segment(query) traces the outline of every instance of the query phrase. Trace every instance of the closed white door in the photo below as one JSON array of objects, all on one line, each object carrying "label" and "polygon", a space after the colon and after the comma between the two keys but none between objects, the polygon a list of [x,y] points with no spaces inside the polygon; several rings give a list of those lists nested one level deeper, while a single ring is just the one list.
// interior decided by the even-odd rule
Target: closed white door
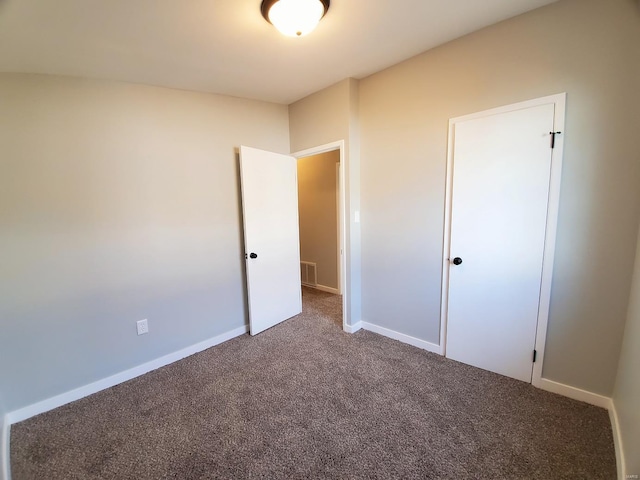
[{"label": "closed white door", "polygon": [[255,335],[283,321],[300,313],[302,309],[300,267],[297,176],[297,160],[293,157],[242,146],[240,150],[240,164],[249,314],[251,335]]},{"label": "closed white door", "polygon": [[546,104],[453,123],[453,178],[451,204],[448,311],[446,353],[449,358],[528,382],[532,380],[533,358],[540,298],[552,154],[550,139],[554,124],[554,104]]}]

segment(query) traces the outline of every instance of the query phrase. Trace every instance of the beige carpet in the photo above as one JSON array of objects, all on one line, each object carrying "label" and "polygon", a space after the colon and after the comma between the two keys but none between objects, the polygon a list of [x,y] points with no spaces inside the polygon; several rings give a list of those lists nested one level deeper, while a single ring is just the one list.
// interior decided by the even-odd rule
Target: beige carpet
[{"label": "beige carpet", "polygon": [[246,335],[100,393],[13,426],[11,438],[12,480],[43,479],[250,479],[255,478],[410,479],[615,479],[615,455],[607,411],[545,392],[524,383],[454,362],[366,331],[350,335],[340,331],[340,297],[304,289],[304,313],[254,338]]}]

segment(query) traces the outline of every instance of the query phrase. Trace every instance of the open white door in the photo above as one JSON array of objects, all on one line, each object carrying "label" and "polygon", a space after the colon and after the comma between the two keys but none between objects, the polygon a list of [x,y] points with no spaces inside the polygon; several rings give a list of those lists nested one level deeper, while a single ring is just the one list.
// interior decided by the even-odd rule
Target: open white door
[{"label": "open white door", "polygon": [[297,179],[297,162],[294,157],[241,146],[240,151],[240,166],[249,311],[250,335],[255,335],[302,312],[300,266]]}]

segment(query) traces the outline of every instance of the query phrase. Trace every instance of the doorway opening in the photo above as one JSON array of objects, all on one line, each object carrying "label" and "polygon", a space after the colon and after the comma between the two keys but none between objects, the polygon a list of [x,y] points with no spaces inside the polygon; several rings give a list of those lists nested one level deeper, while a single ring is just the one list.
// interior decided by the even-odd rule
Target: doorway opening
[{"label": "doorway opening", "polygon": [[298,175],[298,194],[300,237],[300,264],[302,285],[312,289],[341,296],[342,308],[342,329],[347,323],[347,284],[345,280],[346,264],[345,232],[345,209],[346,185],[344,179],[344,142],[340,141],[291,154],[297,159]]}]

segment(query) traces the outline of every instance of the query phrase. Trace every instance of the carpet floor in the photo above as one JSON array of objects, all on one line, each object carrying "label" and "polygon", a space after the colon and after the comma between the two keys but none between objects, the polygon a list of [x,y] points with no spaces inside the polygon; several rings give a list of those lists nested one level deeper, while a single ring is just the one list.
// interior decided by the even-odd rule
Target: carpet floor
[{"label": "carpet floor", "polygon": [[11,428],[11,460],[13,480],[47,479],[310,479],[615,479],[616,467],[609,417],[605,410],[543,391],[521,382],[465,365],[363,330],[352,335],[342,332],[340,297],[304,288],[303,313],[255,337],[245,335],[125,383],[15,425]]}]

